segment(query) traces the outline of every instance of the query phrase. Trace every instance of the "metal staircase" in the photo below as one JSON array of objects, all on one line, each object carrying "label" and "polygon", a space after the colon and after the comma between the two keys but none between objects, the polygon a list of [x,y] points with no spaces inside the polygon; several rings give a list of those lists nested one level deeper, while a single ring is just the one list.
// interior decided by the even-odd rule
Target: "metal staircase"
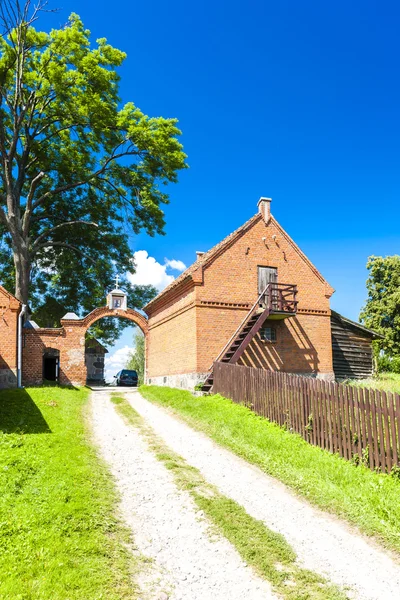
[{"label": "metal staircase", "polygon": [[[291,284],[269,283],[268,284],[240,325],[223,349],[214,362],[219,362],[236,363],[243,354],[251,341],[262,327],[267,318],[276,320],[294,316],[297,311],[297,287]],[[210,372],[203,385],[202,391],[208,392],[212,389],[213,383],[213,364],[210,369]]]}]

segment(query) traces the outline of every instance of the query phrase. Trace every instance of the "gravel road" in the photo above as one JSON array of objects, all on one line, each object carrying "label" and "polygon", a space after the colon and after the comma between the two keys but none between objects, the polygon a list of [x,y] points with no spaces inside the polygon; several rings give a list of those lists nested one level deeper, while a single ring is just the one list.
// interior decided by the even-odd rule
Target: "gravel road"
[{"label": "gravel road", "polygon": [[[125,396],[136,410],[173,451],[181,455],[190,464],[199,469],[206,480],[217,487],[222,493],[242,505],[250,515],[263,521],[270,528],[282,534],[296,552],[302,565],[324,576],[336,584],[350,587],[352,597],[361,600],[400,600],[400,565],[379,547],[346,524],[300,500],[282,484],[213,442],[205,435],[194,430],[167,411],[148,402],[137,392],[128,392]],[[122,454],[119,474],[122,489],[126,491],[124,502],[125,514],[135,512],[132,523],[142,538],[149,539],[149,531],[139,533],[138,518],[142,514],[154,511],[160,516],[165,539],[157,537],[163,564],[173,573],[181,572],[179,553],[183,552],[184,561],[190,560],[192,549],[196,557],[195,566],[191,561],[188,570],[192,576],[198,557],[207,563],[210,550],[205,526],[196,520],[196,511],[189,496],[177,491],[162,466],[149,456],[136,433],[131,433],[125,442],[113,442],[114,430],[126,429],[118,420],[112,419],[107,407],[96,407],[95,416],[97,434],[109,463],[119,465],[118,453]],[[218,541],[216,553],[220,565],[211,567],[209,586],[203,594],[193,595],[192,588],[185,598],[238,598],[257,599],[271,596],[265,587],[244,568],[237,555],[226,542]],[[169,518],[179,521],[186,519],[191,523],[181,532],[187,535],[184,539],[167,530],[177,527]],[[225,577],[223,583],[219,585],[217,576],[221,563],[226,565],[222,570]],[[149,490],[156,480],[157,494]],[[151,544],[146,551],[157,557]],[[138,455],[138,446],[144,449],[144,456]],[[172,514],[166,514],[170,502]],[[201,566],[203,577],[207,577],[206,572]],[[230,578],[236,573],[235,584]],[[243,589],[243,584],[248,589],[247,596]],[[169,547],[162,546],[169,539]],[[173,547],[174,556],[168,556]],[[239,592],[237,580],[242,584]],[[149,499],[150,507],[144,505]],[[185,552],[186,543],[190,549]],[[170,596],[178,599],[184,596]]]},{"label": "gravel road", "polygon": [[[152,561],[140,574],[138,582],[143,600],[253,600],[271,600],[276,598],[267,582],[258,577],[242,560],[236,550],[226,539],[216,535],[187,492],[178,489],[170,472],[155,457],[138,431],[125,424],[112,405],[109,391],[95,391],[92,395],[92,418],[94,438],[99,447],[101,454],[110,467],[121,495],[120,507],[123,519],[133,532],[135,546],[141,555]],[[137,393],[128,395],[136,406],[141,397]],[[159,412],[159,418],[163,419],[163,414]]]}]

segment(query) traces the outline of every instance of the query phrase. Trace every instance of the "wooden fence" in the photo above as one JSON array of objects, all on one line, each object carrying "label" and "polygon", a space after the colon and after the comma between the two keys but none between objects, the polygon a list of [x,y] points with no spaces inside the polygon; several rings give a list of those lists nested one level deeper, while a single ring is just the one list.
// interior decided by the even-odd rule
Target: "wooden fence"
[{"label": "wooden fence", "polygon": [[363,462],[372,469],[379,469],[385,472],[390,472],[394,466],[399,466],[400,448],[400,395],[379,390],[360,388],[284,373],[274,372],[227,363],[217,362],[214,366],[214,378],[213,391],[249,407],[256,413],[300,435],[309,442],[333,453],[338,453],[346,459]]}]

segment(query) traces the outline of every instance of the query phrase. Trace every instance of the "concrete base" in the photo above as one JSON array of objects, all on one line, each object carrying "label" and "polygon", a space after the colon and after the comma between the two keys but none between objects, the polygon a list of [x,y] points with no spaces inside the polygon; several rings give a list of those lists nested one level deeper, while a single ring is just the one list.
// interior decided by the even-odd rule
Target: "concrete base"
[{"label": "concrete base", "polygon": [[16,388],[17,384],[17,370],[15,369],[11,369],[7,368],[9,369],[0,369],[0,389]]},{"label": "concrete base", "polygon": [[329,372],[327,373],[318,373],[316,377],[318,379],[330,382],[334,382],[335,380],[335,376],[334,372]]},{"label": "concrete base", "polygon": [[204,382],[208,374],[209,373],[188,373],[184,374],[179,374],[163,376],[149,377],[147,378],[146,383],[150,385],[164,386],[171,387],[179,388],[188,390],[193,391],[196,385]]},{"label": "concrete base", "polygon": [[331,382],[335,381],[335,376],[333,372],[323,373],[302,373],[296,372],[291,374],[295,375],[314,379],[317,379]]}]

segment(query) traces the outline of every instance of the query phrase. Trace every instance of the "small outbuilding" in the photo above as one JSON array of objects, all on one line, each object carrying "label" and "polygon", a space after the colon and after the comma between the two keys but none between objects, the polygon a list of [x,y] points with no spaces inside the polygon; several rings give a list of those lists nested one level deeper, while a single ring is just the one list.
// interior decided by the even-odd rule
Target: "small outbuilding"
[{"label": "small outbuilding", "polygon": [[364,379],[372,376],[374,372],[374,365],[372,341],[383,337],[379,334],[367,328],[361,324],[353,321],[332,310],[331,315],[332,348],[333,368],[336,380],[353,379]]}]

